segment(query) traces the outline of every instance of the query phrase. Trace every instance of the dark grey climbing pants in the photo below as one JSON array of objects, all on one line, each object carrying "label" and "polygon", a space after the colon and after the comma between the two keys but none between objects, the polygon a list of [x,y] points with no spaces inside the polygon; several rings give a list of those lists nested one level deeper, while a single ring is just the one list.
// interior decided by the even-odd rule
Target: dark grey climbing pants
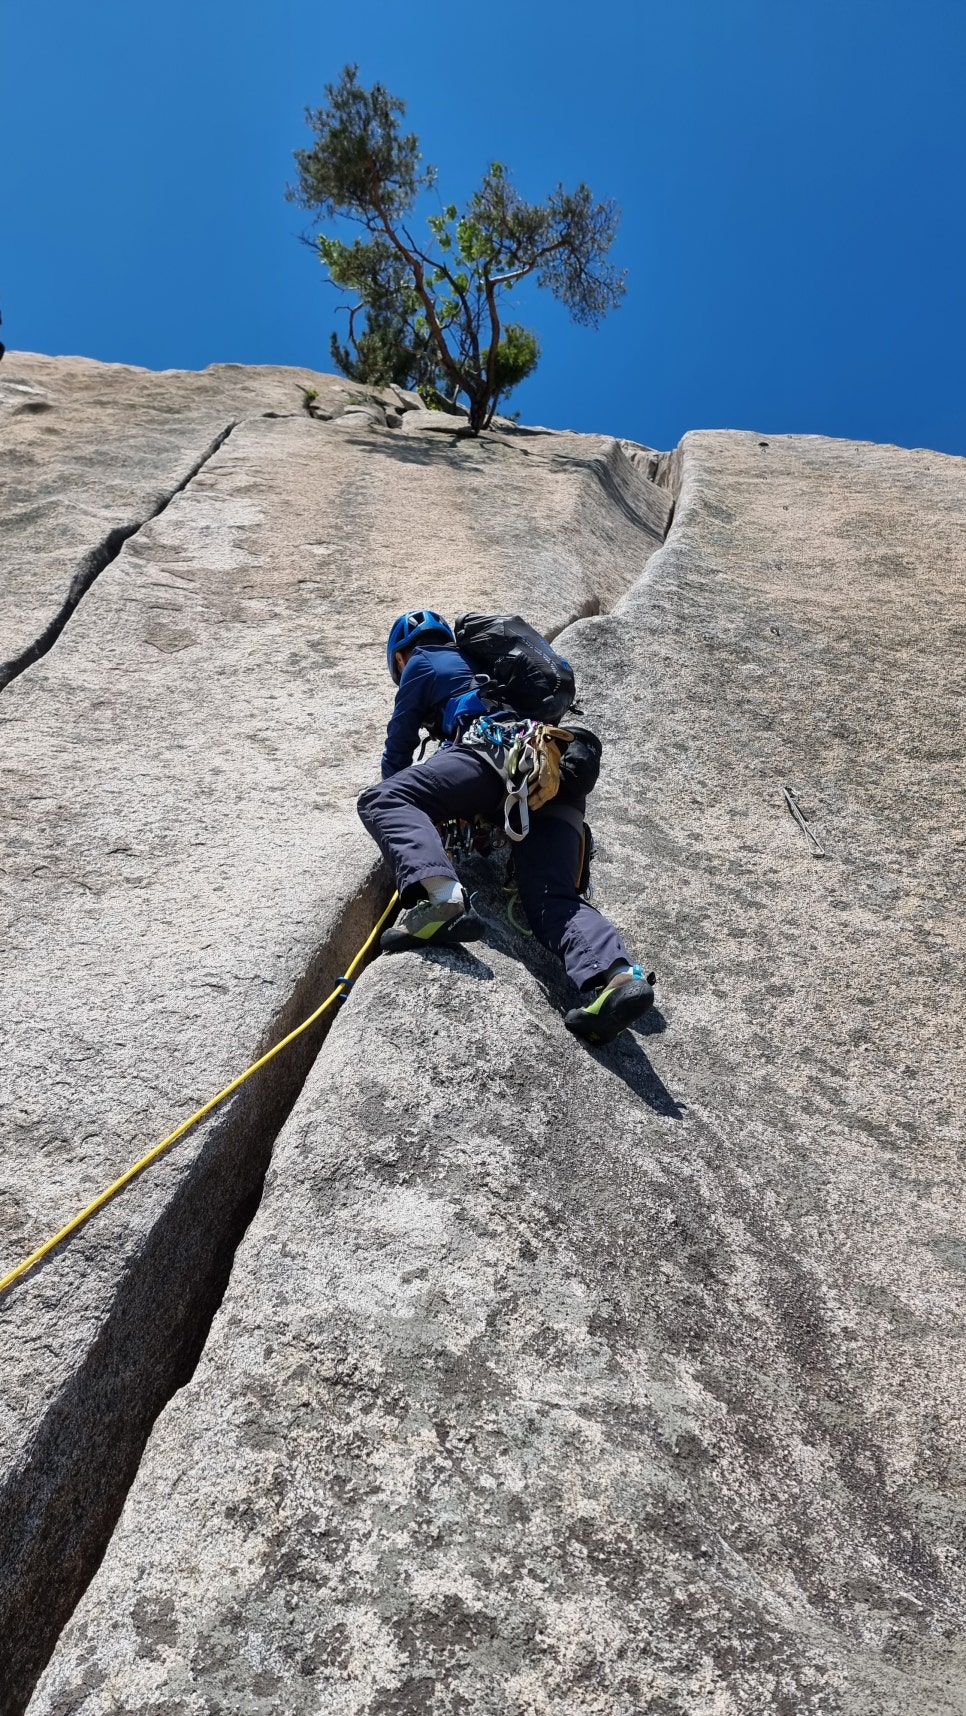
[{"label": "dark grey climbing pants", "polygon": [[[358,802],[359,815],[392,869],[403,905],[412,904],[421,894],[420,884],[426,876],[457,876],[443,848],[436,824],[454,818],[469,820],[478,815],[501,825],[505,787],[496,770],[479,756],[457,747],[440,751],[426,762],[401,771],[363,792]],[[582,848],[580,804],[568,811],[554,802],[531,816],[528,836],[514,847],[515,874],[523,907],[534,934],[549,949],[560,956],[571,979],[581,988],[594,987],[617,961],[630,960],[622,940],[608,920],[576,892]]]}]

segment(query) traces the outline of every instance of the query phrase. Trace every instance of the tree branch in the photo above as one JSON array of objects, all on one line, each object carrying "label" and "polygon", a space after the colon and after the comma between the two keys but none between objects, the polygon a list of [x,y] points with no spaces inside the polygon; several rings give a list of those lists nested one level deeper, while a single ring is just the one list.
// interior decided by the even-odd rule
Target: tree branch
[{"label": "tree branch", "polygon": [[499,315],[496,302],[496,281],[490,279],[488,269],[484,269],[483,275],[487,305],[490,318],[491,336],[487,360],[487,383],[488,407],[485,426],[488,426],[492,418],[499,395],[496,386],[499,342],[501,329]]},{"label": "tree branch", "polygon": [[435,303],[426,285],[423,266],[417,255],[407,249],[392,226],[385,212],[380,193],[378,180],[373,177],[372,190],[373,204],[387,237],[412,270],[416,289],[423,303],[428,323],[442,363],[448,374],[461,388],[465,386],[465,379],[452,356],[436,314]]},{"label": "tree branch", "polygon": [[568,248],[567,239],[560,238],[536,251],[531,259],[527,264],[494,277],[492,283],[495,287],[511,283],[532,273],[546,257],[558,251]]},{"label": "tree branch", "polygon": [[439,270],[459,300],[466,320],[466,325],[471,335],[473,355],[478,362],[480,354],[479,342],[476,333],[474,313],[471,309],[465,291],[461,287],[446,262],[428,255],[417,246],[407,228],[403,226],[402,230],[412,251],[425,265]]},{"label": "tree branch", "polygon": [[424,265],[432,267],[439,266],[434,258],[421,250],[406,227],[402,226],[402,231],[413,254],[419,258]]}]

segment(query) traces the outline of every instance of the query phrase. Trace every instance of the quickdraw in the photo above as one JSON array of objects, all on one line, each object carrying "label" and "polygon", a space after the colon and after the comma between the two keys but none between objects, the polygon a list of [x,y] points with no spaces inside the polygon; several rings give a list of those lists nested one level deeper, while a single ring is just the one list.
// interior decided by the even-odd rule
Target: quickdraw
[{"label": "quickdraw", "polygon": [[437,825],[445,852],[455,861],[472,856],[485,857],[505,846],[505,838],[502,831],[495,828],[479,816],[472,820],[451,819]]},{"label": "quickdraw", "polygon": [[[574,736],[569,730],[530,720],[504,722],[490,716],[481,716],[474,721],[458,741],[461,746],[475,750],[497,770],[506,785],[503,826],[506,838],[513,842],[523,841],[529,831],[529,815],[554,797],[559,787],[561,755]],[[518,826],[514,826],[513,815],[516,809]]]}]

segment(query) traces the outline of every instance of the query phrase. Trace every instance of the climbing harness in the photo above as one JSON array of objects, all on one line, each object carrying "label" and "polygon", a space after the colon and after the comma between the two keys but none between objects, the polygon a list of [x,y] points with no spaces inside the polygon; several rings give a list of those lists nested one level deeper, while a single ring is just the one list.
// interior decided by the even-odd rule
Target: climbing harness
[{"label": "climbing harness", "polygon": [[337,982],[335,989],[309,1016],[143,1156],[87,1205],[69,1222],[19,1264],[0,1279],[0,1296],[38,1263],[84,1224],[170,1147],[217,1107],[249,1078],[316,1023],[329,1007],[343,1000],[355,980],[353,975],[363,961],[400,901],[395,892],[374,928]]},{"label": "climbing harness", "polygon": [[[499,773],[506,786],[503,825],[505,836],[514,843],[523,840],[529,831],[529,813],[539,809],[555,796],[560,784],[560,770],[563,751],[573,736],[569,730],[530,720],[508,720],[482,715],[474,720],[457,742],[462,747],[476,751]],[[518,823],[514,827],[514,811]]]}]

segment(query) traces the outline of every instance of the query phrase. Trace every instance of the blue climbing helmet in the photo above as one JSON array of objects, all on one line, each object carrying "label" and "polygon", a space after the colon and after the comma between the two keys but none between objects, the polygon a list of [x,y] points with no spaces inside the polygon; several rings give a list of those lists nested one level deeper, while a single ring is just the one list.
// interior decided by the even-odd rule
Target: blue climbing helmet
[{"label": "blue climbing helmet", "polygon": [[439,614],[430,610],[416,610],[401,615],[392,626],[387,643],[387,663],[394,683],[398,685],[400,677],[394,658],[396,650],[411,648],[417,642],[454,642],[454,634],[448,622]]}]

